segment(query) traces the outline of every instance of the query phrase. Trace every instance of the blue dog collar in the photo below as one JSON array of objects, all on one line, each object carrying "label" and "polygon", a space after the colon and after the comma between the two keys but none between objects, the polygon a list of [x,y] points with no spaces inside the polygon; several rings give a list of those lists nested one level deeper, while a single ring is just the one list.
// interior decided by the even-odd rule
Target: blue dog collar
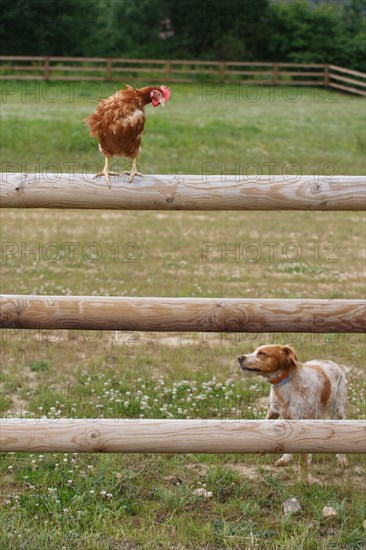
[{"label": "blue dog collar", "polygon": [[294,372],[291,372],[290,375],[283,379],[279,382],[274,384],[273,382],[272,385],[274,387],[276,387],[281,386],[289,382],[293,377]]}]

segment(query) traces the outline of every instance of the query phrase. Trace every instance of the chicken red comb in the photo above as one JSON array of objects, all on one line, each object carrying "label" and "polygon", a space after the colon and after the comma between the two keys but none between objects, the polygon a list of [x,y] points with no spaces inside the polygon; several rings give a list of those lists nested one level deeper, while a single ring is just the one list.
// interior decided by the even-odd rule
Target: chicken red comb
[{"label": "chicken red comb", "polygon": [[171,93],[169,87],[162,85],[160,88],[161,91],[163,95],[164,100],[167,101],[169,100]]}]

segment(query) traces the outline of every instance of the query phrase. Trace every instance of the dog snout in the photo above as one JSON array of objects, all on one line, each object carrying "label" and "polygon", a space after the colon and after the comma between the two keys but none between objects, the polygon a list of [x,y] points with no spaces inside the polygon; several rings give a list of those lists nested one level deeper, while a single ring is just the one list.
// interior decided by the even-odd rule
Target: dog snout
[{"label": "dog snout", "polygon": [[238,357],[238,362],[240,366],[246,359],[246,356],[244,355]]}]

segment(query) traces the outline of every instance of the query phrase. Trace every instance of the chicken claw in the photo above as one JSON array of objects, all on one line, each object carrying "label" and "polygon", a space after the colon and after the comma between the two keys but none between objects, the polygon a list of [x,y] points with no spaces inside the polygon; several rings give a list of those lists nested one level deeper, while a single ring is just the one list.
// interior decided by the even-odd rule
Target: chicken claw
[{"label": "chicken claw", "polygon": [[103,170],[97,173],[94,177],[94,179],[102,176],[103,174],[105,177],[109,188],[111,187],[110,182],[109,176],[111,175],[113,176],[117,176],[121,175],[117,172],[113,172],[109,171],[109,160],[106,156],[105,160],[105,164]]},{"label": "chicken claw", "polygon": [[111,187],[110,182],[109,176],[111,175],[114,176],[119,176],[120,174],[116,172],[112,172],[108,171],[109,172],[100,171],[102,172],[98,172],[94,177],[94,179],[102,176],[103,175],[105,176],[107,183],[108,187]]},{"label": "chicken claw", "polygon": [[129,171],[125,170],[121,175],[126,174],[130,176],[129,181],[130,184],[135,176],[139,176],[144,177],[143,174],[137,171],[136,162],[134,159],[132,162],[131,171]]}]

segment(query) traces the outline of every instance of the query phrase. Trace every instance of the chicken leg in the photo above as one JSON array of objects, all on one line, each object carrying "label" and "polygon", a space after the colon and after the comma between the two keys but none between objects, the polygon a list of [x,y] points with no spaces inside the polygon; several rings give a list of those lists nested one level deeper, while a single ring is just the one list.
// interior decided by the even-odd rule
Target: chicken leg
[{"label": "chicken leg", "polygon": [[121,175],[126,174],[130,176],[129,181],[131,183],[133,179],[134,176],[139,176],[143,177],[143,174],[137,171],[136,163],[136,159],[134,159],[132,160],[131,171],[129,171],[125,170]]},{"label": "chicken leg", "polygon": [[110,175],[119,176],[119,173],[109,171],[109,158],[107,157],[105,157],[105,164],[103,170],[97,173],[94,177],[95,178],[99,177],[103,175],[105,176],[108,186],[109,187],[111,187],[109,177]]}]

